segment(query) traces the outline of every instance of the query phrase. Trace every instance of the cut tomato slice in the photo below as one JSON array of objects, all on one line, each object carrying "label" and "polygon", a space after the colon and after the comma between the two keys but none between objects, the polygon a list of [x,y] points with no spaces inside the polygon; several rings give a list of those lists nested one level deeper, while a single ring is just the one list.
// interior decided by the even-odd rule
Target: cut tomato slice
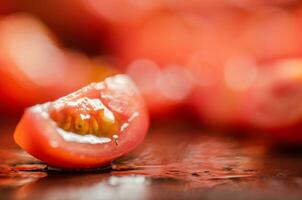
[{"label": "cut tomato slice", "polygon": [[[158,119],[165,119],[172,116],[178,108],[179,109],[183,105],[191,92],[192,86],[191,73],[185,67],[176,65],[168,65],[162,68],[155,62],[151,60],[147,59],[137,59],[129,65],[126,72],[135,82],[144,96],[150,112],[150,117]],[[154,84],[149,84],[152,82]]]},{"label": "cut tomato slice", "polygon": [[146,134],[149,125],[147,110],[144,101],[133,82],[125,75],[117,75],[112,77],[106,78],[103,82],[93,83],[71,94],[61,98],[56,101],[34,106],[27,109],[16,129],[14,136],[16,143],[29,153],[52,166],[62,168],[88,168],[99,167],[108,164],[113,160],[121,156],[135,148],[143,139]]},{"label": "cut tomato slice", "polygon": [[54,100],[86,85],[91,82],[103,80],[104,77],[114,73],[112,69],[106,68],[106,64],[91,59],[79,53],[71,52],[65,49],[61,49],[48,29],[37,19],[27,14],[16,14],[6,17],[0,20],[0,95],[0,109],[1,113],[5,113],[5,116],[10,115],[19,114],[25,108],[40,103]]},{"label": "cut tomato slice", "polygon": [[268,68],[262,71],[257,81],[251,88],[247,94],[245,100],[245,104],[242,112],[244,117],[250,126],[262,130],[278,139],[279,138],[285,141],[296,142],[302,142],[301,131],[302,108],[301,104],[302,92],[302,63],[300,59],[285,59],[270,64]]}]

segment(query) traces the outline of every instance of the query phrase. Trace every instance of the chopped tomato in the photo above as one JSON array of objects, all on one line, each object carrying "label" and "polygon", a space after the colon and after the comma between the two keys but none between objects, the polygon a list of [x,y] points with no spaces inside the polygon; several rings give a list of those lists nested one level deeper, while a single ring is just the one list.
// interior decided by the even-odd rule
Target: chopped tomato
[{"label": "chopped tomato", "polygon": [[153,117],[162,119],[168,117],[177,109],[181,106],[188,97],[191,92],[192,87],[192,83],[191,76],[190,72],[185,68],[181,66],[173,65],[169,65],[162,69],[156,63],[151,60],[145,59],[137,59],[128,66],[127,73],[137,84],[146,100],[150,113]]},{"label": "chopped tomato", "polygon": [[302,95],[302,63],[301,59],[291,59],[276,61],[273,63],[256,63],[252,60],[242,57],[231,59],[223,68],[206,67],[195,69],[193,75],[200,78],[200,81],[196,83],[192,96],[191,101],[200,117],[203,122],[211,125],[234,128],[241,128],[245,129],[263,131],[268,135],[274,138],[294,142],[301,142],[302,138],[300,133],[302,129],[301,127],[302,111],[301,101]]},{"label": "chopped tomato", "polygon": [[190,19],[186,19],[185,16],[177,14],[170,14],[166,13],[160,14],[156,13],[146,18],[143,23],[139,23],[129,27],[120,27],[115,33],[118,39],[118,44],[113,40],[113,52],[118,56],[121,67],[125,67],[131,62],[137,59],[149,59],[154,61],[159,64],[162,68],[171,64],[183,65],[186,61],[187,56],[191,54],[200,46],[201,31],[199,26],[190,23]]},{"label": "chopped tomato", "polygon": [[88,168],[99,167],[108,164],[113,160],[123,155],[136,147],[143,139],[146,134],[148,127],[148,114],[143,100],[134,83],[125,75],[117,75],[112,77],[106,78],[103,82],[93,83],[77,91],[55,101],[31,107],[27,109],[16,129],[14,136],[16,142],[25,150],[37,158],[47,163],[51,166],[62,168]]},{"label": "chopped tomato", "polygon": [[206,124],[212,125],[216,127],[241,128],[245,127],[245,123],[241,115],[241,109],[244,103],[246,93],[257,79],[258,71],[258,66],[252,58],[241,56],[230,58],[224,65],[220,66],[212,63],[201,62],[199,57],[192,59],[189,68],[192,72],[193,78],[195,85],[190,99],[189,100],[193,105],[200,119]]},{"label": "chopped tomato", "polygon": [[249,14],[245,20],[245,24],[242,28],[239,36],[237,42],[241,47],[241,53],[245,53],[258,59],[263,60],[269,60],[283,58],[281,57],[297,56],[301,55],[301,42],[299,26],[292,12],[288,10],[280,8],[274,7],[260,7],[254,11]]},{"label": "chopped tomato", "polygon": [[[182,107],[186,102],[193,88],[192,75],[190,69],[186,66],[190,63],[190,58],[198,52],[203,52],[202,56],[207,59],[218,60],[217,49],[217,45],[222,43],[227,39],[219,36],[219,42],[213,40],[216,34],[221,32],[216,21],[226,21],[220,18],[215,21],[217,26],[213,27],[213,24],[198,15],[189,15],[178,13],[155,13],[144,20],[144,23],[134,25],[132,29],[126,28],[133,34],[124,34],[121,30],[117,35],[121,38],[118,43],[112,43],[116,45],[116,52],[121,68],[126,68],[125,70],[137,83],[146,98],[147,103],[149,107],[151,115],[157,118],[166,115],[170,115]],[[213,52],[215,52],[215,59],[213,59]]]},{"label": "chopped tomato", "polygon": [[77,53],[73,53],[60,48],[46,27],[33,17],[26,14],[16,14],[1,19],[0,24],[0,93],[1,97],[0,102],[0,111],[10,111],[5,113],[13,113],[22,111],[25,107],[51,100],[67,94],[93,81],[99,81],[103,79],[110,70],[104,69],[103,65],[91,60],[83,55]]},{"label": "chopped tomato", "polygon": [[301,140],[300,131],[293,131],[301,128],[302,110],[301,102],[302,94],[302,61],[298,59],[289,59],[276,62],[262,72],[258,80],[252,87],[246,97],[246,104],[244,107],[244,114],[251,126],[270,132],[272,131],[280,136],[295,140],[297,137]]}]

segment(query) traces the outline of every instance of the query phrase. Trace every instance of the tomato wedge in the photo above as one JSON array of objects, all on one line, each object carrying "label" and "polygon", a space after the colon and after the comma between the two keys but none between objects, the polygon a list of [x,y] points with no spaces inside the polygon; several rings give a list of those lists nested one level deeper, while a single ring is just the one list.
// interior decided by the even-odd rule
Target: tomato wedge
[{"label": "tomato wedge", "polygon": [[110,75],[117,73],[107,64],[105,59],[90,58],[80,53],[73,52],[67,49],[62,49],[57,43],[51,32],[36,18],[27,14],[14,14],[0,19],[0,97],[0,113],[6,116],[20,114],[24,108],[40,103],[48,101],[52,101],[92,82],[97,82]]},{"label": "tomato wedge", "polygon": [[54,167],[65,168],[91,168],[100,167],[105,165],[135,148],[143,139],[146,134],[149,122],[147,110],[144,101],[136,87],[129,77],[125,75],[118,75],[106,78],[103,82],[93,83],[77,91],[55,101],[31,107],[26,110],[14,133],[14,138],[17,144],[19,145],[30,154]]},{"label": "tomato wedge", "polygon": [[246,97],[245,115],[252,126],[266,130],[274,130],[272,131],[282,130],[284,135],[288,134],[290,138],[289,130],[295,129],[301,127],[302,111],[302,106],[301,102],[302,96],[302,60],[298,59],[285,59],[272,64],[272,66],[264,71],[256,84],[251,89],[249,93]]}]

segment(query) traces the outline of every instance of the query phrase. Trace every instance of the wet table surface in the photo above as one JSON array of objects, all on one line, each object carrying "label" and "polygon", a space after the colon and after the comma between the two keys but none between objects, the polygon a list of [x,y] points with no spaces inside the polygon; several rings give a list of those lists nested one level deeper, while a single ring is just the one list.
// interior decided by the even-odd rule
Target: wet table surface
[{"label": "wet table surface", "polygon": [[46,164],[35,159],[17,147],[12,141],[13,126],[4,126],[0,130],[0,199],[60,200],[77,199],[137,199],[141,200],[148,199],[208,199],[212,200],[219,199],[302,199],[302,153],[298,151],[288,152],[281,152],[272,147],[268,140],[258,139],[240,139],[203,130],[199,128],[169,127],[161,127],[153,128],[144,142],[138,149],[114,162],[110,167],[93,171],[79,172],[64,172],[48,168]]}]

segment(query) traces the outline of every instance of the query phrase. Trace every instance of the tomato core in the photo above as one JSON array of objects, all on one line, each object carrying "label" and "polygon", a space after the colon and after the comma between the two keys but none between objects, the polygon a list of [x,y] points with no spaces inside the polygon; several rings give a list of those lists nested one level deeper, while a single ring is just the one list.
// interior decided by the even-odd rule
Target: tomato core
[{"label": "tomato core", "polygon": [[75,133],[81,135],[94,135],[100,137],[107,137],[116,140],[118,136],[117,134],[120,126],[117,117],[104,105],[100,99],[83,97],[75,100],[70,100],[62,99],[58,101],[54,102],[50,109],[50,117],[56,122],[58,127],[66,131]]}]

